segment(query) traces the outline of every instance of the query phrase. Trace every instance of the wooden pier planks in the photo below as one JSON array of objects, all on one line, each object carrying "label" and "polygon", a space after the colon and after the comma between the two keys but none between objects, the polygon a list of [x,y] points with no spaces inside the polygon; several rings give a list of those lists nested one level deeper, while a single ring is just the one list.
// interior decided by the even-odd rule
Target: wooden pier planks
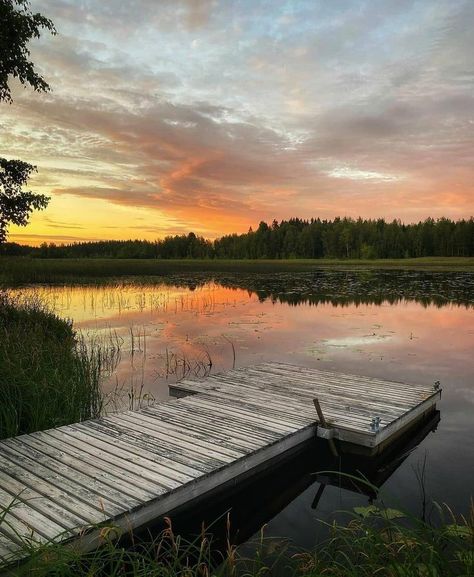
[{"label": "wooden pier planks", "polygon": [[[376,447],[405,425],[436,404],[442,393],[431,385],[423,386],[299,367],[282,363],[266,363],[258,366],[236,369],[201,380],[188,379],[170,387],[170,393],[179,396],[199,393],[199,399],[204,394],[219,401],[240,400],[240,406],[257,407],[260,412],[283,418],[298,414],[303,424],[315,418],[313,399],[318,398],[326,419],[330,424],[332,437],[369,447]],[[379,431],[371,430],[372,417],[381,417]],[[320,430],[321,436],[327,436],[326,431]]]},{"label": "wooden pier planks", "polygon": [[[92,547],[97,543],[98,529],[90,530],[103,522],[112,523],[123,530],[137,527],[198,498],[226,483],[252,473],[268,461],[314,437],[317,430],[313,398],[318,397],[327,420],[337,436],[372,447],[394,432],[401,423],[415,418],[418,411],[434,405],[440,394],[432,388],[300,368],[280,363],[267,363],[259,366],[237,369],[202,380],[187,380],[170,387],[172,394],[187,396],[151,406],[136,412],[129,411],[77,424],[0,441],[0,508],[8,511],[0,527],[0,562],[20,547],[22,541],[42,543],[52,540],[63,542],[80,539],[82,548]],[[376,433],[370,430],[370,420],[375,415],[382,416],[381,430]],[[90,528],[87,534],[80,533],[84,527]]]}]

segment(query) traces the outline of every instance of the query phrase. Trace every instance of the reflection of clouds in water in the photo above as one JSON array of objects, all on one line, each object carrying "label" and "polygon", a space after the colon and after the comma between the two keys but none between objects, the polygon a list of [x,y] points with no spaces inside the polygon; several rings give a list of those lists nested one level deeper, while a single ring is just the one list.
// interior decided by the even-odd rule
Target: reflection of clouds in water
[{"label": "reflection of clouds in water", "polygon": [[[161,398],[166,398],[170,377],[166,378],[166,350],[192,361],[199,360],[207,349],[212,359],[214,372],[231,369],[233,361],[232,343],[235,349],[237,367],[266,361],[281,360],[298,364],[398,380],[403,373],[404,380],[419,382],[438,379],[442,375],[472,371],[471,351],[474,345],[472,330],[474,309],[464,304],[468,299],[472,276],[464,273],[431,273],[412,271],[320,271],[308,273],[252,275],[223,274],[218,282],[203,274],[199,283],[194,275],[160,279],[159,283],[133,283],[97,286],[44,287],[17,290],[12,292],[35,294],[53,305],[61,316],[72,318],[78,330],[100,334],[105,341],[109,332],[121,339],[121,363],[105,385],[108,389],[117,385],[143,386]],[[439,300],[429,302],[436,290]],[[454,304],[447,307],[448,295]],[[422,292],[425,300],[416,298]],[[296,289],[288,292],[288,285]]]},{"label": "reflection of clouds in water", "polygon": [[395,337],[392,335],[364,335],[366,336],[354,337],[343,337],[339,338],[327,339],[323,340],[321,344],[328,346],[339,347],[351,347],[368,345],[381,343],[385,341],[393,339]]}]

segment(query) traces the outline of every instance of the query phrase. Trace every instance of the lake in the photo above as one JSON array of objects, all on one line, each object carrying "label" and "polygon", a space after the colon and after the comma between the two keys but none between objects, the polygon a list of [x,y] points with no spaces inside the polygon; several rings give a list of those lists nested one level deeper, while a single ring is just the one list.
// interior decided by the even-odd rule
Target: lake
[{"label": "lake", "polygon": [[[441,382],[443,397],[439,406],[441,419],[435,431],[429,433],[419,445],[400,457],[400,461],[381,489],[386,501],[419,514],[423,489],[429,499],[447,503],[458,513],[466,513],[473,490],[474,462],[474,274],[469,272],[434,272],[407,270],[325,270],[300,273],[256,274],[181,274],[153,280],[121,280],[112,284],[69,286],[41,286],[12,289],[13,293],[38,296],[62,316],[73,319],[75,325],[86,337],[120,349],[119,363],[103,384],[106,391],[121,390],[126,401],[139,395],[145,402],[168,397],[168,384],[186,376],[199,375],[274,360],[312,367],[402,381],[415,384]],[[334,511],[367,504],[367,497],[338,486],[327,486],[316,509],[310,508],[319,484],[311,481],[271,515],[265,534],[288,537],[299,545],[311,547],[319,530],[319,519],[332,520]],[[311,466],[315,471],[326,466],[316,455]]]}]

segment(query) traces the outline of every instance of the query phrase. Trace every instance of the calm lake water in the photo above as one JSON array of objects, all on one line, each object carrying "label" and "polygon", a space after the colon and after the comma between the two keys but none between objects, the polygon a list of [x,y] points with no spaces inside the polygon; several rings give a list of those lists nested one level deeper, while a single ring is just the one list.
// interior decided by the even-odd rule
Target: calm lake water
[{"label": "calm lake water", "polygon": [[[458,513],[467,512],[474,482],[474,274],[463,272],[369,271],[321,271],[307,273],[251,275],[184,275],[144,282],[129,281],[103,286],[40,287],[19,289],[13,292],[33,293],[49,303],[61,316],[73,319],[75,326],[91,339],[98,339],[109,346],[120,344],[120,363],[104,384],[105,389],[144,390],[153,398],[166,398],[168,384],[187,374],[200,374],[275,360],[306,366],[415,383],[433,383],[439,380],[443,388],[440,421],[435,432],[430,431],[418,446],[402,456],[381,489],[386,500],[418,514],[421,509],[421,491],[419,479],[425,460],[424,487],[428,498],[447,503]],[[367,497],[337,486],[327,486],[315,510],[310,507],[319,485],[313,475],[306,484],[292,477],[287,482],[296,488],[293,494],[275,510],[269,507],[266,534],[288,537],[301,546],[313,546],[320,525],[318,519],[331,520],[336,510],[367,504]],[[310,466],[314,471],[327,468],[328,463],[316,455]]]}]

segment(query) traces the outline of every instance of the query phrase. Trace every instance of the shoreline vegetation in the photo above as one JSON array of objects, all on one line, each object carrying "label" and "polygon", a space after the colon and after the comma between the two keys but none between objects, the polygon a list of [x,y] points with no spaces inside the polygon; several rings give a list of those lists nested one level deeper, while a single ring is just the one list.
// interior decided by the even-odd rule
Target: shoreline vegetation
[{"label": "shoreline vegetation", "polygon": [[[80,547],[64,546],[50,541],[40,545],[25,541],[20,544],[20,552],[28,559],[17,562],[14,555],[0,560],[9,567],[8,575],[46,577],[88,577],[92,576],[141,577],[261,577],[268,575],[287,577],[372,577],[379,574],[388,577],[466,577],[474,575],[474,508],[468,517],[457,516],[445,505],[432,504],[437,514],[436,523],[427,522],[397,509],[385,507],[382,500],[366,507],[357,507],[345,513],[346,520],[329,524],[322,522],[327,528],[328,537],[308,550],[295,549],[286,539],[264,537],[264,529],[242,549],[235,545],[230,537],[230,519],[227,515],[227,535],[217,536],[203,527],[198,537],[174,534],[171,520],[165,519],[165,529],[157,534],[151,531],[138,537],[128,533],[119,541],[114,526],[101,526],[101,547],[89,552],[81,552]],[[0,527],[4,521],[0,510]]]},{"label": "shoreline vegetation", "polygon": [[123,277],[160,277],[173,274],[200,273],[254,273],[309,272],[321,269],[404,269],[434,271],[474,271],[474,257],[428,257],[409,259],[376,259],[372,260],[356,259],[235,259],[132,259],[106,258],[72,258],[50,259],[4,256],[0,260],[0,286],[12,286],[24,284],[38,284],[76,283]]},{"label": "shoreline vegetation", "polygon": [[101,377],[113,361],[113,351],[95,343],[87,343],[74,329],[72,323],[57,316],[36,299],[13,299],[0,291],[0,439],[72,423],[99,416],[103,408],[104,398],[101,388]]}]

